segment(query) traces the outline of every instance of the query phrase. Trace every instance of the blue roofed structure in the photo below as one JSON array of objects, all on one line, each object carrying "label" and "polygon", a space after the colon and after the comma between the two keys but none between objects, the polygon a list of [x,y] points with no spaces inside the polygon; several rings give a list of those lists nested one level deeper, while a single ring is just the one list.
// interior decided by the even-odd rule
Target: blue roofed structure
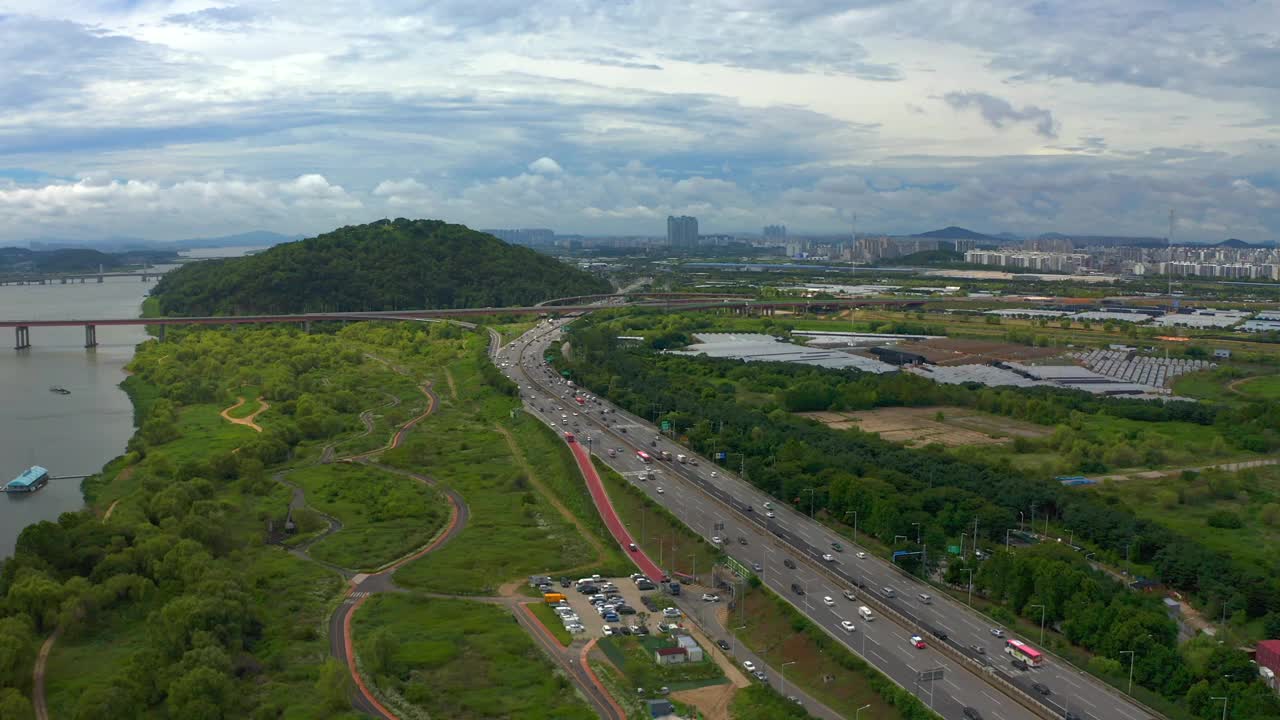
[{"label": "blue roofed structure", "polygon": [[21,474],[16,478],[5,485],[4,490],[7,492],[33,492],[42,487],[47,481],[49,477],[48,471],[44,468],[39,466],[33,466]]}]

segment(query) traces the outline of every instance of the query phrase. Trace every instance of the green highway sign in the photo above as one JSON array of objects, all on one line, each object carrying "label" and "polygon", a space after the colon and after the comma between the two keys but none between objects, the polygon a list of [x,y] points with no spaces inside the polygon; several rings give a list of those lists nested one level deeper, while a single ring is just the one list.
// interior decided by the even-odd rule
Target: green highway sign
[{"label": "green highway sign", "polygon": [[948,552],[954,555],[961,555],[961,547],[957,545],[949,545],[948,548]]},{"label": "green highway sign", "polygon": [[661,430],[665,432],[670,429],[670,422],[665,420],[661,421]]}]

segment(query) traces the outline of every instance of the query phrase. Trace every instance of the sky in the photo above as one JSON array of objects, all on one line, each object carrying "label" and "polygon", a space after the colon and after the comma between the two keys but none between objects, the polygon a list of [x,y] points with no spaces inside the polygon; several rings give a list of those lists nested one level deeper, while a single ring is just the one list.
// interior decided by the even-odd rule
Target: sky
[{"label": "sky", "polygon": [[386,217],[432,217],[479,227],[549,227],[564,234],[663,235],[667,214],[694,214],[703,233],[758,232],[764,224],[785,223],[794,234],[850,230],[904,234],[955,224],[984,232],[1166,236],[1170,209],[1176,210],[1175,240],[1280,239],[1280,0],[902,0],[414,0],[210,2],[203,0],[0,0],[0,242],[129,236],[160,240],[264,230],[311,234]]}]

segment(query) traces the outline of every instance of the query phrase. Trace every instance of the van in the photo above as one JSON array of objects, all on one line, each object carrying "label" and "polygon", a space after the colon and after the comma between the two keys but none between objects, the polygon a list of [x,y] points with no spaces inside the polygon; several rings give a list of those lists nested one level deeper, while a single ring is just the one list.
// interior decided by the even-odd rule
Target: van
[{"label": "van", "polygon": [[874,620],[874,616],[870,608],[866,606],[860,606],[858,609],[858,613],[864,621],[870,621]]},{"label": "van", "polygon": [[884,597],[888,598],[892,598],[896,597],[896,591],[891,587],[885,586],[881,591]]},{"label": "van", "polygon": [[553,605],[566,600],[566,596],[561,593],[545,593],[543,597],[546,604]]},{"label": "van", "polygon": [[919,593],[918,597],[921,603],[926,605],[931,604],[931,600],[932,600],[930,595],[925,593]]}]

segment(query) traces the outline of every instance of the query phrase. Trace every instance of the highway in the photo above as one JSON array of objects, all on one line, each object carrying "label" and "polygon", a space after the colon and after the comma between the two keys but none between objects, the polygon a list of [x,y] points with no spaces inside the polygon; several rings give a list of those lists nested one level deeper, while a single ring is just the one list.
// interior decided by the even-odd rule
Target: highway
[{"label": "highway", "polygon": [[[863,549],[710,462],[658,435],[654,426],[599,399],[580,409],[573,400],[573,388],[542,366],[543,353],[567,320],[552,320],[510,343],[497,357],[504,372],[519,385],[526,409],[558,431],[572,431],[600,458],[706,538],[724,537],[726,554],[754,569],[766,584],[838,640],[930,705],[945,718],[962,720],[965,706],[978,710],[983,718],[1018,720],[1039,717],[1077,717],[1083,720],[1145,720],[1155,716],[1100,682],[1048,656],[1042,666],[1026,672],[1015,671],[1003,650],[1005,639],[993,636],[990,622],[869,553],[862,560],[856,556]],[[658,460],[663,450],[692,457],[697,465]],[[917,682],[918,672],[942,669],[942,680]],[[876,620],[865,623],[857,612],[860,605],[871,607]],[[929,647],[917,650],[908,639],[919,632]],[[648,466],[635,455],[637,448],[656,458]],[[1044,697],[1030,688],[1036,682],[1052,692]],[[853,633],[841,629],[841,620],[855,623]],[[649,469],[656,475],[652,481],[642,479]],[[844,544],[843,552],[832,549],[832,542]],[[920,599],[921,592],[932,596],[928,603]],[[607,457],[607,448],[614,448],[616,457]],[[792,591],[793,583],[804,591],[803,595]],[[776,517],[768,518],[768,503]],[[1021,638],[1034,646],[1036,638]]]}]

